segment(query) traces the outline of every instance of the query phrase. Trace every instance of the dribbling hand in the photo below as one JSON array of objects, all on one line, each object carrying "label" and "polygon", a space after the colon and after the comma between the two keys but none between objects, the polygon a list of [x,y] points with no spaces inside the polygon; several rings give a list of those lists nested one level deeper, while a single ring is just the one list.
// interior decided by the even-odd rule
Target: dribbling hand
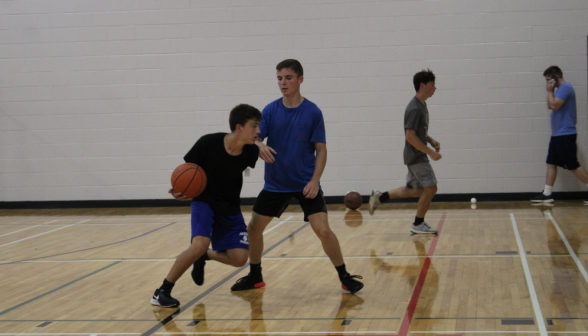
[{"label": "dribbling hand", "polygon": [[171,189],[167,192],[170,193],[176,200],[183,201],[191,201],[192,199],[185,196],[178,192],[176,192],[172,189]]}]

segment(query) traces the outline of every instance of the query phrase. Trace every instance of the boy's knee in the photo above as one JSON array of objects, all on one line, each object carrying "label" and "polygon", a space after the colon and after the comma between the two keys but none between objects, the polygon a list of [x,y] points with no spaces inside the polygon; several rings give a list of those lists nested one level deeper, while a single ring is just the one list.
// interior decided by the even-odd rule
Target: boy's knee
[{"label": "boy's knee", "polygon": [[426,187],[425,186],[425,190],[430,193],[435,194],[436,194],[438,189],[437,190],[437,185],[432,185],[434,186]]},{"label": "boy's knee", "polygon": [[315,232],[318,238],[322,241],[327,240],[330,238],[331,234],[331,230],[328,228],[321,228],[317,230],[315,230]]}]

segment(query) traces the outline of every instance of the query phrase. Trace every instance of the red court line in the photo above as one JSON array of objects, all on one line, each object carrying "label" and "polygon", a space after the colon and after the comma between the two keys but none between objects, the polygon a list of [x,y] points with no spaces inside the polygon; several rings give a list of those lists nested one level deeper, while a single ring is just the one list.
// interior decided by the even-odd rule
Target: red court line
[{"label": "red court line", "polygon": [[446,212],[443,212],[439,223],[437,229],[439,233],[434,237],[428,252],[424,263],[422,268],[414,290],[398,333],[397,335],[402,336],[406,336],[410,327],[415,310],[426,278],[431,261],[430,257],[433,255],[437,244],[439,235],[443,226],[446,216]]}]

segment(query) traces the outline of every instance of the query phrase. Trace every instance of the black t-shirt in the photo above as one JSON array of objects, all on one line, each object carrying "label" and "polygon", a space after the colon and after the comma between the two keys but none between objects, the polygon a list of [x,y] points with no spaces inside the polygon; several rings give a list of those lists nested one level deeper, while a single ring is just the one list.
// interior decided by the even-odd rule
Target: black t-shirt
[{"label": "black t-shirt", "polygon": [[236,156],[228,154],[224,145],[224,138],[228,133],[215,133],[202,136],[184,157],[185,162],[197,164],[202,167],[207,177],[207,185],[203,193],[194,199],[194,201],[201,201],[209,204],[214,212],[218,214],[228,216],[235,215],[241,212],[240,207],[240,194],[243,182],[243,171],[248,167],[254,168],[259,154],[259,148],[255,145],[245,145],[241,154]]}]

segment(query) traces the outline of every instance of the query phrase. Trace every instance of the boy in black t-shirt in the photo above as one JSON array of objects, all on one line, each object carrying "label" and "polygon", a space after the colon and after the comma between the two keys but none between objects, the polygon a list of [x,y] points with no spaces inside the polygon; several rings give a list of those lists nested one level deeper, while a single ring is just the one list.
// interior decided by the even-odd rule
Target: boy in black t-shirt
[{"label": "boy in black t-shirt", "polygon": [[[184,196],[170,188],[169,193],[179,201],[191,201],[191,214],[192,238],[190,247],[179,255],[160,288],[156,290],[151,300],[151,304],[163,307],[178,307],[181,303],[171,296],[171,291],[176,282],[193,263],[192,277],[198,286],[204,283],[204,265],[207,260],[213,260],[236,267],[241,267],[247,262],[249,245],[246,226],[240,208],[240,196],[243,180],[242,173],[248,167],[254,168],[259,154],[259,148],[254,144],[260,132],[259,125],[262,116],[259,110],[249,105],[241,104],[232,109],[229,119],[231,133],[218,133],[202,136],[183,159],[188,163],[194,163],[202,167],[207,176],[207,186],[202,194],[193,199]],[[211,242],[213,249],[208,249]]]}]

